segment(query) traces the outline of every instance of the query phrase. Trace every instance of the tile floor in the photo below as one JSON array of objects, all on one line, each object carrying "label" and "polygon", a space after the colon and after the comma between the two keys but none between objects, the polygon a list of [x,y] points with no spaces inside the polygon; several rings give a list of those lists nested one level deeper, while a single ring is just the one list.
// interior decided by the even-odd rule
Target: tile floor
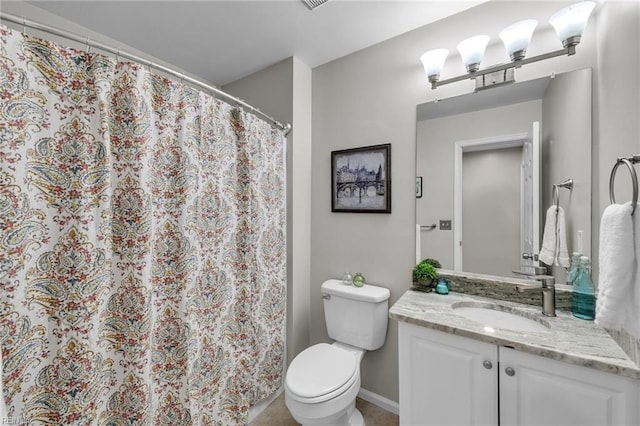
[{"label": "tile floor", "polygon": [[[297,426],[298,424],[291,416],[285,404],[284,392],[279,397],[274,400],[263,412],[250,423],[250,426]],[[356,398],[356,406],[362,414],[365,420],[366,426],[395,426],[399,425],[399,420],[398,416],[379,407],[360,398]]]}]

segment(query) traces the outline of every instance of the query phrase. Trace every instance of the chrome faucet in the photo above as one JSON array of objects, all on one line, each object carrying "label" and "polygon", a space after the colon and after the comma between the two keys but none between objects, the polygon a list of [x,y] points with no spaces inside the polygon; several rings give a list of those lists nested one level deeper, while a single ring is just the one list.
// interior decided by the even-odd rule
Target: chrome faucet
[{"label": "chrome faucet", "polygon": [[[517,286],[519,292],[529,288],[541,288],[542,292],[542,314],[551,317],[556,317],[555,308],[555,277],[551,275],[530,275],[521,273],[521,275],[525,275],[530,279],[541,282],[539,285],[531,284],[522,284]],[[516,270],[512,272],[518,273]]]},{"label": "chrome faucet", "polygon": [[548,275],[541,275],[537,276],[532,277],[541,282],[542,294],[542,314],[546,316],[555,317],[555,277]]}]

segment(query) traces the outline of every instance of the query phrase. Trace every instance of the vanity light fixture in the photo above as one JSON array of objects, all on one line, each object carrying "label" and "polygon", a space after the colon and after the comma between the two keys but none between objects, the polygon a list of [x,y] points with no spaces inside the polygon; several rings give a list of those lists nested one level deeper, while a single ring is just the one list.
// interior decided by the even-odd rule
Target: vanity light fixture
[{"label": "vanity light fixture", "polygon": [[489,36],[483,35],[472,37],[461,42],[457,47],[468,73],[456,77],[440,80],[440,76],[448,53],[447,49],[437,49],[428,51],[420,57],[432,89],[447,84],[467,79],[474,79],[476,83],[476,90],[487,88],[515,81],[515,69],[527,64],[565,55],[570,56],[575,54],[575,46],[579,43],[589,17],[595,5],[595,1],[583,1],[564,8],[553,15],[549,21],[554,28],[559,39],[563,45],[562,49],[528,58],[525,57],[533,32],[537,25],[537,21],[532,19],[520,21],[506,28],[499,33],[511,62],[480,69],[480,65],[487,45],[489,41]]}]

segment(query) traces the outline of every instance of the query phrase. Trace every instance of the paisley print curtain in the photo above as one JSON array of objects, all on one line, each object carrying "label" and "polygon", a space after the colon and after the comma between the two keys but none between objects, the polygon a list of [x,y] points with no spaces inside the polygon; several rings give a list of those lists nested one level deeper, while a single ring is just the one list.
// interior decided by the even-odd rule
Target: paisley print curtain
[{"label": "paisley print curtain", "polygon": [[284,135],[263,121],[205,93],[148,72],[141,65],[117,61],[105,55],[76,50],[0,27],[1,44],[0,93],[0,328],[4,398],[12,424],[49,425],[221,425],[246,423],[248,406],[279,389],[283,368],[285,320],[285,208]]}]

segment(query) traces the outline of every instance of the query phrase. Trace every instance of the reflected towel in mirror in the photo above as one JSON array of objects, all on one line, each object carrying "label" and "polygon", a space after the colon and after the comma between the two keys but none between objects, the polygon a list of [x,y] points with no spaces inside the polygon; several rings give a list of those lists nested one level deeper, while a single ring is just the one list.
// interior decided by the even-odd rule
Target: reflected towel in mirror
[{"label": "reflected towel in mirror", "polygon": [[563,208],[559,206],[553,205],[547,210],[541,250],[539,254],[539,260],[548,265],[556,264],[556,266],[560,265],[568,269],[570,262],[567,247],[565,216]]}]

